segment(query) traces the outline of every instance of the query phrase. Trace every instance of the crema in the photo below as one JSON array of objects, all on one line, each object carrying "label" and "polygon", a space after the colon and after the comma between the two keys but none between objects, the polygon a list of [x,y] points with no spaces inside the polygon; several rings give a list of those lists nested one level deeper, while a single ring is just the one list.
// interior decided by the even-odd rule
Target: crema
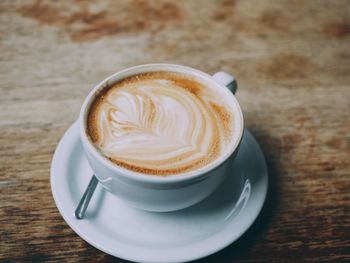
[{"label": "crema", "polygon": [[94,100],[90,108],[87,121],[87,131],[91,140],[99,151],[112,162],[126,169],[145,174],[162,176],[175,175],[201,168],[215,161],[225,150],[231,140],[234,129],[233,113],[229,106],[225,104],[225,99],[221,93],[192,76],[180,73],[164,71],[159,71],[140,74],[128,77],[112,85],[101,90]]}]

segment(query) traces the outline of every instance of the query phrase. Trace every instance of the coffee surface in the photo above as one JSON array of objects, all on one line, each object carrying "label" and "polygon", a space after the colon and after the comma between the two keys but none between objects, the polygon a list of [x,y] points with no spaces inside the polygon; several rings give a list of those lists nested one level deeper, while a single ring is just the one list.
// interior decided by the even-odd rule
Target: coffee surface
[{"label": "coffee surface", "polygon": [[90,108],[87,121],[87,132],[92,141],[100,152],[113,162],[120,166],[133,171],[145,174],[166,176],[179,174],[198,169],[211,164],[225,151],[228,144],[232,140],[233,126],[233,116],[232,109],[226,105],[224,96],[214,87],[207,86],[192,76],[173,72],[160,71],[140,74],[123,79],[112,86],[104,89],[97,95]]}]

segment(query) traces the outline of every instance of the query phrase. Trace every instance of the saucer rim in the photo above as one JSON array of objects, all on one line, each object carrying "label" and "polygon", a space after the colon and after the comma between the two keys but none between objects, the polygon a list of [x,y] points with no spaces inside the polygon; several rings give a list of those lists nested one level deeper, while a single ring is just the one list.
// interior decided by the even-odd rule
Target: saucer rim
[{"label": "saucer rim", "polygon": [[[180,262],[186,262],[202,258],[213,254],[223,249],[233,243],[243,235],[251,226],[255,221],[262,209],[265,202],[268,188],[268,169],[264,155],[258,143],[253,135],[246,128],[244,131],[255,143],[257,147],[257,153],[261,158],[262,164],[264,167],[264,171],[262,172],[260,184],[252,188],[252,195],[247,203],[247,205],[242,211],[249,209],[248,202],[254,208],[251,212],[251,216],[247,218],[249,222],[238,230],[232,231],[232,234],[222,242],[215,246],[207,247],[193,254],[189,254],[178,256],[175,258],[170,259],[163,256],[157,257],[158,253],[153,259],[140,259],[140,257],[134,256],[132,252],[128,251],[121,252],[121,251],[117,249],[115,250],[108,248],[101,242],[96,241],[87,234],[84,233],[79,226],[79,224],[83,224],[88,219],[74,221],[73,223],[64,210],[64,205],[60,199],[55,179],[55,174],[57,169],[59,155],[66,141],[77,134],[79,140],[79,132],[78,121],[75,121],[66,131],[59,141],[55,150],[51,164],[50,175],[50,181],[52,194],[56,205],[61,215],[70,228],[80,236],[85,241],[96,248],[106,253],[115,257],[136,262]],[[255,201],[254,205],[251,200],[254,192],[259,192],[259,199]],[[219,233],[224,231],[230,228],[230,223],[226,223],[228,224],[220,230]],[[235,217],[229,221],[233,222],[238,219]],[[218,235],[217,233],[209,238],[209,240]]]}]

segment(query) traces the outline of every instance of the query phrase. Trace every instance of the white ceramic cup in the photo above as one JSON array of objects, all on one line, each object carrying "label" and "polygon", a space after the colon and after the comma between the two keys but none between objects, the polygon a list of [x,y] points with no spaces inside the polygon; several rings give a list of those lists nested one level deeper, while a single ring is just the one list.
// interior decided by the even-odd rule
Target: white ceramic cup
[{"label": "white ceramic cup", "polygon": [[[88,161],[100,184],[111,193],[133,206],[144,210],[161,212],[179,210],[190,206],[199,202],[212,193],[219,185],[228,173],[226,171],[228,164],[233,161],[241,141],[243,133],[243,116],[239,104],[234,95],[236,84],[234,77],[224,72],[219,72],[212,76],[198,70],[188,67],[170,64],[148,64],[134,67],[123,70],[114,74],[102,81],[94,87],[85,100],[81,109],[79,121],[81,141]],[[89,108],[95,97],[101,90],[129,76],[152,71],[167,71],[183,73],[198,77],[209,85],[212,85],[221,90],[225,95],[233,109],[234,113],[235,125],[239,125],[234,130],[234,141],[229,149],[216,160],[214,165],[207,169],[200,169],[172,176],[161,177],[143,174],[128,170],[117,165],[109,160],[97,151],[87,134],[87,117]]]}]

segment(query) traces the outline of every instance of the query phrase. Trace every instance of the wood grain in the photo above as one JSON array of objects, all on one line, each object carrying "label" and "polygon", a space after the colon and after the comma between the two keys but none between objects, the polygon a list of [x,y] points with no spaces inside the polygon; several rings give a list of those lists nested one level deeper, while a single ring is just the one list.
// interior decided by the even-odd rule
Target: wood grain
[{"label": "wood grain", "polygon": [[49,172],[53,151],[64,132],[77,117],[82,101],[93,85],[114,72],[133,65],[155,62],[166,62],[188,65],[210,73],[223,69],[236,75],[239,83],[238,98],[244,111],[246,124],[259,140],[268,161],[270,181],[268,199],[258,219],[244,236],[227,248],[198,262],[332,262],[350,261],[350,14],[350,5],[348,0],[320,1],[226,1],[77,1],[7,1],[0,1],[0,252],[0,262],[125,262],[97,250],[78,237],[66,224],[56,208],[50,191]]}]

